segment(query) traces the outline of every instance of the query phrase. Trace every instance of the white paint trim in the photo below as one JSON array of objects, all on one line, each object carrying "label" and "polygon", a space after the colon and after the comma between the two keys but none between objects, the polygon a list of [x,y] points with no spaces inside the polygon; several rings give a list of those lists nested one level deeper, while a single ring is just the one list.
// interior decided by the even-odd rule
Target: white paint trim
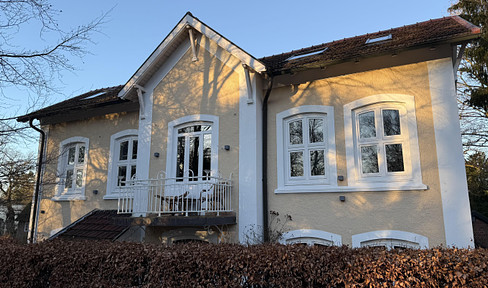
[{"label": "white paint trim", "polygon": [[451,58],[428,61],[428,67],[436,146],[438,167],[439,174],[444,222],[446,241],[448,248],[452,246],[462,248],[474,247],[474,241],[465,170],[456,97],[456,93],[454,83],[454,76],[452,72],[452,63]]},{"label": "white paint trim", "polygon": [[[251,87],[248,87],[245,73],[245,69],[242,65],[238,65],[237,70],[239,77],[239,168],[238,172],[239,176],[239,203],[238,218],[239,240],[242,244],[246,242],[246,231],[252,228],[263,227],[262,178],[262,114],[261,91],[263,91],[261,83],[255,73],[249,74]],[[247,103],[250,98],[255,100],[253,104]]]},{"label": "white paint trim", "polygon": [[176,139],[177,135],[176,130],[180,126],[181,126],[196,122],[207,122],[211,123],[212,127],[212,133],[211,131],[212,139],[211,149],[212,151],[212,157],[211,164],[212,170],[211,175],[218,175],[219,172],[218,167],[219,141],[219,118],[218,116],[203,114],[197,114],[195,115],[190,115],[179,118],[168,123],[167,159],[166,164],[166,172],[169,177],[175,177],[176,173],[175,167],[176,159],[176,152],[177,146]]},{"label": "white paint trim", "polygon": [[321,244],[320,240],[326,241],[325,242],[335,246],[342,246],[342,239],[341,235],[336,234],[320,230],[306,229],[300,229],[298,230],[288,231],[283,234],[279,241],[282,244],[289,244],[289,242],[296,243],[302,243],[299,241],[301,237],[308,240],[312,239],[310,238],[319,240],[316,244]]},{"label": "white paint trim", "polygon": [[[334,112],[334,107],[330,106],[314,105],[303,105],[305,106],[294,107],[276,114],[277,169],[278,187],[274,193],[287,193],[286,191],[291,191],[289,193],[296,193],[313,191],[322,192],[334,191],[338,189],[337,182],[336,148],[335,139]],[[307,113],[320,114],[325,114],[327,123],[327,141],[326,145],[327,151],[327,159],[326,167],[328,167],[327,175],[327,179],[321,179],[314,184],[314,180],[310,180],[305,184],[302,182],[296,183],[287,182],[288,165],[286,161],[287,155],[285,142],[286,140],[285,127],[284,123],[287,118]]]},{"label": "white paint trim", "polygon": [[[56,195],[50,199],[56,201],[86,200],[85,193],[86,182],[87,174],[87,167],[90,160],[89,157],[89,138],[80,136],[76,136],[63,140],[59,145],[59,150],[57,170],[56,181],[57,185],[56,190]],[[73,188],[71,192],[67,193],[64,192],[63,182],[61,180],[64,175],[65,161],[64,161],[67,156],[64,151],[66,146],[75,143],[84,143],[85,147],[85,156],[83,168],[83,184],[81,188],[77,189]],[[73,174],[73,178],[77,175]]]},{"label": "white paint trim", "polygon": [[[422,179],[416,119],[415,100],[413,96],[400,94],[380,94],[362,98],[344,105],[344,122],[345,136],[348,185],[352,187],[357,187],[361,189],[372,187],[376,185],[383,187],[392,187],[388,190],[404,190],[398,188],[407,187],[420,187],[419,191],[427,189],[426,185],[422,184]],[[406,142],[407,146],[404,153],[404,157],[409,157],[405,161],[405,169],[411,172],[407,175],[403,174],[398,177],[394,175],[382,177],[360,177],[359,169],[358,156],[356,155],[354,110],[367,106],[377,104],[384,104],[388,105],[388,103],[398,103],[404,106],[406,110],[406,124],[402,128],[407,138]]]},{"label": "white paint trim", "polygon": [[114,157],[116,156],[118,147],[116,145],[119,140],[126,137],[134,136],[138,136],[138,129],[128,129],[126,130],[120,131],[114,134],[110,138],[110,147],[108,168],[107,175],[107,184],[106,193],[103,199],[107,200],[114,199],[118,199],[119,196],[117,192],[115,192],[116,188],[116,182],[114,178],[117,173],[115,165]]},{"label": "white paint trim", "polygon": [[361,243],[374,240],[379,240],[388,239],[393,240],[406,241],[418,244],[420,249],[429,249],[428,238],[422,235],[414,233],[404,231],[394,230],[377,230],[379,231],[374,231],[358,234],[352,236],[352,248],[358,248],[362,247]]},{"label": "white paint trim", "polygon": [[250,67],[257,72],[262,72],[266,71],[266,66],[243,50],[236,46],[225,38],[217,33],[209,27],[205,25],[201,22],[195,18],[189,15],[186,15],[182,22],[185,21],[190,25],[195,28],[195,30],[201,33],[213,41],[218,45],[238,59],[242,62]]},{"label": "white paint trim", "polygon": [[427,185],[408,182],[394,182],[392,183],[372,183],[367,185],[357,186],[330,186],[324,185],[304,186],[298,187],[288,186],[290,187],[277,188],[275,191],[276,194],[309,193],[315,193],[338,192],[371,192],[394,191],[411,191],[428,190],[429,188]]}]

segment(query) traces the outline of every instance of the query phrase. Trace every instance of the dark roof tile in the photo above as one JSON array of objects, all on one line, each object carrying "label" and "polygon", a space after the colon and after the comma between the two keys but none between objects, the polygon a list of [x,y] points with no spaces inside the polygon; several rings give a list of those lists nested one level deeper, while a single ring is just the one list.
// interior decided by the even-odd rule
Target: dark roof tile
[{"label": "dark roof tile", "polygon": [[130,227],[125,225],[116,224],[114,220],[115,218],[131,216],[128,214],[117,214],[117,210],[99,210],[95,209],[51,237],[50,239],[58,238],[79,240],[83,239],[92,240],[115,240],[122,233]]},{"label": "dark roof tile", "polygon": [[96,89],[80,95],[41,109],[28,114],[18,117],[16,121],[23,122],[27,122],[32,118],[45,117],[69,111],[81,110],[89,108],[122,103],[130,101],[128,100],[124,100],[118,97],[118,93],[123,87],[123,85]]},{"label": "dark roof tile", "polygon": [[[438,44],[439,43],[455,41],[464,41],[478,37],[481,29],[457,16],[451,16],[427,21],[405,26],[330,42],[263,58],[259,59],[267,66],[272,74],[280,74],[292,71],[323,67],[336,62],[358,59],[364,57],[395,51],[397,52],[411,48]],[[367,40],[389,35],[391,34],[390,40],[366,44]],[[308,56],[306,55],[315,52],[319,51],[327,49],[321,53]],[[304,55],[301,58],[290,60],[290,57]]]}]

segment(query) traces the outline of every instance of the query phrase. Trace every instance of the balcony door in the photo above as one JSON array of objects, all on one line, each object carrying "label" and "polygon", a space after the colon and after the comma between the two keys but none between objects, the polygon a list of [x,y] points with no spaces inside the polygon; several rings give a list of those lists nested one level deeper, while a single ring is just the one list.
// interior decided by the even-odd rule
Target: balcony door
[{"label": "balcony door", "polygon": [[212,125],[209,123],[193,123],[191,124],[176,128],[177,133],[176,142],[176,175],[177,181],[200,181],[205,180],[205,177],[211,176],[212,166]]}]

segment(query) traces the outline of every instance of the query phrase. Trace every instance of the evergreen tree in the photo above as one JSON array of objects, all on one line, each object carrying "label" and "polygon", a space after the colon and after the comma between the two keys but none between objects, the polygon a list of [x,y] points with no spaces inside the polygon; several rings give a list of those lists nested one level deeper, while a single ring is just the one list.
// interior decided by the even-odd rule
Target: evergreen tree
[{"label": "evergreen tree", "polygon": [[472,211],[476,211],[488,217],[488,159],[485,153],[481,152],[476,152],[468,157],[466,161],[466,170],[470,203]]},{"label": "evergreen tree", "polygon": [[477,26],[482,27],[482,34],[480,38],[470,44],[466,49],[464,55],[464,60],[463,64],[460,68],[461,75],[465,85],[464,92],[469,94],[469,104],[476,108],[482,109],[488,118],[488,67],[487,69],[488,57],[488,0],[460,0],[449,8],[450,12],[458,14],[465,19]]}]

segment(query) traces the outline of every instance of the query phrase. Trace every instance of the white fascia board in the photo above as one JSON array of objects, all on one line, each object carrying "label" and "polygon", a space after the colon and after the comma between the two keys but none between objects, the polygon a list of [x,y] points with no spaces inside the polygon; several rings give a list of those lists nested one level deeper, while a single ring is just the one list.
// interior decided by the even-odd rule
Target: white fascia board
[{"label": "white fascia board", "polygon": [[196,19],[189,15],[188,15],[182,20],[185,21],[197,31],[201,33],[213,41],[218,45],[248,66],[253,70],[259,73],[266,71],[266,66],[249,54],[232,43],[222,36],[217,33],[212,29]]},{"label": "white fascia board", "polygon": [[473,234],[465,168],[459,122],[455,88],[454,83],[454,75],[452,71],[452,62],[451,58],[445,58],[427,62],[428,68],[430,89],[437,156],[444,223],[446,242],[447,247],[453,247],[463,248],[474,247]]},{"label": "white fascia board", "polygon": [[157,64],[157,59],[166,51],[168,47],[171,47],[172,42],[184,32],[186,36],[186,26],[188,25],[192,27],[197,31],[201,33],[216,43],[221,47],[255,71],[259,73],[266,71],[265,65],[238,47],[192,16],[187,14],[168,35],[143,64],[129,80],[125,85],[118,95],[120,98],[124,99],[137,83],[139,78],[148,71],[150,67]]},{"label": "white fascia board", "polygon": [[129,80],[125,85],[121,91],[119,92],[118,97],[125,99],[129,91],[134,88],[134,86],[137,82],[137,81],[151,66],[156,64],[157,60],[167,49],[176,37],[177,38],[182,32],[183,34],[185,26],[185,22],[186,21],[182,20],[163,41],[155,50],[143,64]]}]

